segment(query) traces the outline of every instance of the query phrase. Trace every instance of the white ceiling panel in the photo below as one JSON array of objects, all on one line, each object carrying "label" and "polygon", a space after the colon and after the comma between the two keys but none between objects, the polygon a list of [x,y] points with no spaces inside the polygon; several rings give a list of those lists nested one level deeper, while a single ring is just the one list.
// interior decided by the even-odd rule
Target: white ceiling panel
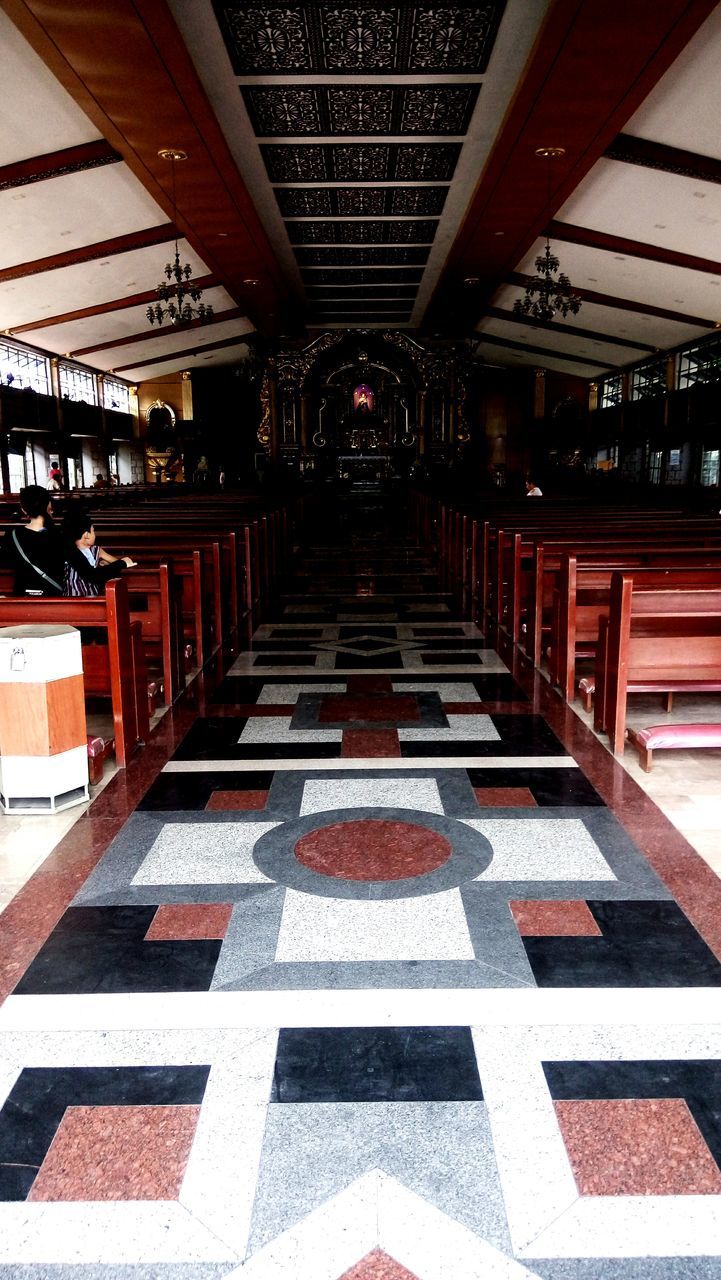
[{"label": "white ceiling panel", "polygon": [[203,347],[236,336],[240,339],[243,335],[253,331],[253,324],[246,317],[239,317],[233,320],[198,328],[190,331],[171,331],[162,336],[153,336],[150,332],[148,337],[123,347],[105,349],[94,354],[91,359],[96,368],[106,370],[130,365],[134,360],[141,361],[183,349],[199,350]]},{"label": "white ceiling panel", "polygon": [[718,128],[721,117],[721,76],[719,72],[719,51],[721,47],[721,7],[717,7],[624,128],[625,133],[704,155],[721,159],[721,133]]},{"label": "white ceiling panel", "polygon": [[[709,329],[637,312],[628,311],[591,302],[583,301],[581,310],[577,316],[568,316],[562,323],[572,327],[577,327],[612,336],[617,335],[631,341],[639,343],[641,348],[653,349],[659,346],[670,348],[707,334]],[[524,297],[521,286],[506,285],[495,295],[492,306],[510,311],[516,299]],[[633,351],[629,349],[629,360],[634,358]],[[642,358],[644,353],[641,349],[638,358]]]},{"label": "white ceiling panel", "polygon": [[180,370],[185,370],[233,364],[245,358],[247,354],[247,346],[240,337],[237,345],[232,345],[217,351],[203,352],[199,350],[198,355],[179,357],[175,360],[160,361],[156,364],[142,366],[135,369],[125,370],[122,375],[124,379],[139,382]]},{"label": "white ceiling panel", "polygon": [[557,351],[578,358],[587,358],[589,362],[601,364],[606,367],[628,364],[634,359],[634,353],[629,353],[627,348],[615,346],[605,341],[573,336],[550,328],[544,328],[500,320],[494,317],[486,317],[479,324],[477,332],[486,333],[530,346],[536,345],[543,350]]},{"label": "white ceiling panel", "polygon": [[[721,318],[721,275],[715,275],[559,241],[552,243],[561,261],[561,270],[567,274],[574,285],[666,309],[704,316]],[[535,273],[534,259],[543,250],[545,242],[538,239],[528,255],[517,267],[518,272],[531,275]]]},{"label": "white ceiling panel", "polygon": [[[0,329],[9,329],[44,317],[57,315],[95,305],[154,288],[163,275],[165,264],[174,251],[171,242],[28,276],[0,284]],[[182,262],[190,262],[194,276],[208,275],[208,268],[185,241],[180,240],[179,249]]]},{"label": "white ceiling panel", "polygon": [[721,255],[721,185],[697,180],[614,160],[601,159],[557,214],[560,221],[697,256],[718,260]]},{"label": "white ceiling panel", "polygon": [[476,350],[476,356],[489,365],[529,368],[541,367],[577,377],[593,379],[605,372],[603,366],[589,364],[585,365],[569,361],[564,361],[561,357],[547,356],[540,357],[531,350],[521,351],[489,343],[484,343],[482,338]]},{"label": "white ceiling panel", "polygon": [[[116,311],[90,316],[83,319],[23,333],[22,340],[58,353],[71,352],[91,345],[119,340],[138,333],[153,331],[146,318],[147,304]],[[204,291],[202,301],[213,306],[216,313],[233,308],[235,304],[228,293],[220,287]],[[84,362],[93,364],[94,356],[83,357]],[[120,362],[120,356],[116,353],[115,358]]]},{"label": "white ceiling panel", "polygon": [[168,217],[147,193],[125,164],[117,163],[61,176],[0,192],[0,221],[5,237],[2,252],[2,264],[5,268],[165,223]]},{"label": "white ceiling panel", "polygon": [[97,140],[102,136],[41,61],[6,15],[0,11],[0,48],[2,52],[2,92],[0,96],[0,165],[6,165]]}]

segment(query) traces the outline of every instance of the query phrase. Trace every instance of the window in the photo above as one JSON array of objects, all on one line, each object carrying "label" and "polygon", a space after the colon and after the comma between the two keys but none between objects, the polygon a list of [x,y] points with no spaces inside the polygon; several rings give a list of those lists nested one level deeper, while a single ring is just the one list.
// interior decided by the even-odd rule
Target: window
[{"label": "window", "polygon": [[4,341],[0,345],[0,381],[7,385],[23,389],[29,388],[41,394],[50,394],[49,364],[46,358],[34,352]]},{"label": "window", "polygon": [[24,458],[21,454],[9,452],[8,457],[8,462],[10,485],[10,491],[17,494],[26,484],[26,480],[25,463]]},{"label": "window", "polygon": [[700,482],[703,486],[713,486],[719,484],[719,473],[720,453],[719,449],[711,450],[704,449],[702,455]]},{"label": "window", "polygon": [[98,401],[96,380],[94,375],[76,366],[67,365],[60,363],[59,368],[60,392],[62,397],[77,402],[83,401],[88,404],[97,405]]},{"label": "window", "polygon": [[700,383],[716,382],[721,378],[721,332],[702,343],[689,347],[680,353],[678,364],[678,388],[684,389]]},{"label": "window", "polygon": [[644,363],[633,370],[631,380],[630,398],[635,401],[664,395],[667,389],[666,382],[666,360],[664,356]]},{"label": "window", "polygon": [[660,484],[663,454],[661,450],[651,450],[648,452],[647,475],[648,481],[652,484]]},{"label": "window", "polygon": [[25,466],[26,484],[32,484],[38,483],[37,478],[35,460],[32,444],[29,441],[25,450]]},{"label": "window", "polygon": [[103,381],[103,408],[124,413],[130,412],[130,398],[128,385],[106,376]]},{"label": "window", "polygon": [[605,408],[614,407],[620,405],[622,401],[622,375],[619,374],[604,380],[602,385],[601,400],[601,408]]}]

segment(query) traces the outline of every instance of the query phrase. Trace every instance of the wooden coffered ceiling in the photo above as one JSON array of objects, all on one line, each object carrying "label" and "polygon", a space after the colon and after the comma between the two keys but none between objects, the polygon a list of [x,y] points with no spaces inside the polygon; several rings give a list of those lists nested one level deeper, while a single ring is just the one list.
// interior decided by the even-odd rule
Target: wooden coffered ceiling
[{"label": "wooden coffered ceiling", "polygon": [[[0,330],[131,379],[243,359],[249,334],[311,336],[320,329],[398,327],[427,334],[476,336],[478,355],[492,364],[539,365],[592,377],[709,333],[721,316],[721,77],[721,5],[712,0],[520,0],[274,4],[228,0],[0,0],[4,92],[0,116]],[[209,326],[151,329],[144,313],[176,238],[216,313]],[[542,326],[512,313],[547,232],[584,304],[578,316]],[[181,148],[190,158],[177,168],[175,207],[169,165],[157,156],[161,147]],[[563,147],[565,155],[549,163],[534,154],[542,146]]]}]

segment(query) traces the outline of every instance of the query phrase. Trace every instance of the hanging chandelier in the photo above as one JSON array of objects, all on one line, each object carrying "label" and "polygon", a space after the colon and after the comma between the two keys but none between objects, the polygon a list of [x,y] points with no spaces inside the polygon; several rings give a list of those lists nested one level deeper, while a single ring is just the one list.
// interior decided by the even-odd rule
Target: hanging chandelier
[{"label": "hanging chandelier", "polygon": [[[570,314],[577,315],[583,305],[580,297],[574,293],[569,277],[560,271],[560,260],[551,248],[550,241],[547,236],[544,252],[535,258],[536,275],[527,280],[524,297],[516,299],[513,306],[513,314],[527,316],[549,323],[559,313],[564,319]],[[565,149],[558,147],[543,147],[536,150],[536,155],[549,161],[565,155]],[[549,168],[549,184],[548,199],[550,204],[551,188],[551,173]]]},{"label": "hanging chandelier", "polygon": [[[164,274],[166,278],[157,285],[155,291],[158,301],[148,306],[146,316],[151,325],[157,323],[160,327],[166,319],[173,325],[187,324],[195,320],[205,324],[213,319],[213,306],[202,301],[203,291],[192,280],[192,267],[188,263],[181,265],[177,238],[176,236],[174,259],[166,264]],[[175,149],[163,149],[157,153],[161,158],[170,160],[172,167],[172,194],[173,224],[176,225],[176,196],[175,167],[176,161],[187,160],[187,152]]]}]

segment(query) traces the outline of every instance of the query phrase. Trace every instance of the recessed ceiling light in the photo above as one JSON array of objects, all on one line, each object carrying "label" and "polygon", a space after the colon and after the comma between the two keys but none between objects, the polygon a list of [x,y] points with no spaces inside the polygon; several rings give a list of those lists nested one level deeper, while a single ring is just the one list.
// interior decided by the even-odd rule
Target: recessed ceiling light
[{"label": "recessed ceiling light", "polygon": [[683,299],[674,299],[674,302],[678,304],[682,304],[686,301]]},{"label": "recessed ceiling light", "polygon": [[693,194],[694,198],[701,199],[706,199],[706,193],[701,191],[694,191]]},{"label": "recessed ceiling light", "polygon": [[463,280],[463,285],[470,287],[474,287],[480,285],[480,278],[477,276],[466,276]]},{"label": "recessed ceiling light", "polygon": [[589,277],[587,278],[589,282],[597,283],[598,279],[593,277]]},{"label": "recessed ceiling light", "polygon": [[505,231],[499,230],[493,233],[497,237],[501,237],[505,235]]},{"label": "recessed ceiling light", "polygon": [[258,278],[252,277],[247,277],[242,280],[242,282],[245,286],[252,287],[258,286],[260,282]]},{"label": "recessed ceiling light", "polygon": [[621,256],[615,255],[615,260],[620,261],[622,262],[626,260],[624,256]]},{"label": "recessed ceiling light", "polygon": [[667,224],[654,224],[655,229],[666,229]]}]

